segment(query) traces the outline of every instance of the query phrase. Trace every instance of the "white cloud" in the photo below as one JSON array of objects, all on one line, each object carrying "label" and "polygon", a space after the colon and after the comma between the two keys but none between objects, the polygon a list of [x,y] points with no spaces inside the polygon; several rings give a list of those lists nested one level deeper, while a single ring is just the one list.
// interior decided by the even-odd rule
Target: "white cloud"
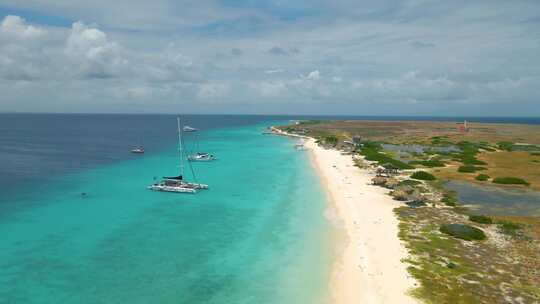
[{"label": "white cloud", "polygon": [[309,73],[305,76],[302,75],[301,78],[308,80],[319,80],[320,78],[320,74],[318,70],[315,70]]},{"label": "white cloud", "polygon": [[106,34],[98,29],[89,27],[81,22],[75,22],[67,39],[66,48],[66,53],[71,59],[74,65],[79,66],[80,70],[81,76],[93,78],[103,78],[114,77],[122,74],[123,70],[128,68],[129,60],[124,57],[122,49],[117,43],[109,41]]},{"label": "white cloud", "polygon": [[25,20],[21,17],[12,15],[7,15],[3,20],[0,25],[0,33],[9,37],[13,39],[32,39],[39,38],[45,35],[46,31],[42,29],[27,24]]},{"label": "white cloud", "polygon": [[230,91],[229,86],[225,85],[226,84],[212,83],[204,83],[199,86],[199,88],[198,92],[196,96],[198,99],[206,100],[210,100],[214,101],[222,99],[228,95]]},{"label": "white cloud", "polygon": [[264,73],[267,74],[271,74],[282,73],[285,71],[282,69],[272,69],[268,70],[265,70]]},{"label": "white cloud", "polygon": [[[198,105],[218,101],[228,104],[281,103],[280,110],[341,102],[341,111],[348,114],[353,106],[369,104],[369,109],[391,104],[395,115],[407,107],[399,105],[412,102],[437,109],[444,109],[460,104],[504,104],[514,108],[538,102],[540,87],[540,45],[537,15],[540,3],[529,2],[517,5],[501,1],[472,3],[465,6],[445,1],[429,1],[417,6],[414,1],[383,1],[375,3],[367,1],[308,2],[304,1],[280,5],[281,9],[307,10],[309,18],[279,18],[272,9],[243,5],[227,6],[217,2],[200,1],[193,4],[164,0],[151,2],[122,0],[111,3],[101,0],[90,3],[81,0],[52,2],[45,0],[20,1],[6,0],[10,6],[44,13],[58,11],[71,20],[82,20],[65,27],[30,24],[20,17],[8,16],[0,22],[0,87],[21,104],[11,103],[8,109],[0,99],[0,110],[36,107],[38,97],[83,108],[92,102],[104,110],[126,104],[126,100],[137,100],[151,111],[161,111],[159,104],[180,102]],[[56,105],[50,101],[38,106]],[[538,106],[533,115],[540,115]]]}]

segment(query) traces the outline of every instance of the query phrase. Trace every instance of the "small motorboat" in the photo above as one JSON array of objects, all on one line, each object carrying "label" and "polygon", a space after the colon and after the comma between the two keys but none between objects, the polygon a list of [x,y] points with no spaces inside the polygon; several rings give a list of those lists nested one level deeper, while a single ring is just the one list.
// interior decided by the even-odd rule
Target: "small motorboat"
[{"label": "small motorboat", "polygon": [[186,125],[186,126],[183,127],[183,131],[186,132],[194,132],[198,131],[198,129],[191,127]]},{"label": "small motorboat", "polygon": [[145,151],[143,147],[141,146],[142,147],[138,147],[131,150],[131,153],[138,154],[143,154]]},{"label": "small motorboat", "polygon": [[189,155],[188,158],[189,161],[202,161],[200,162],[208,161],[212,161],[216,159],[217,158],[213,155],[208,153],[202,152],[197,152],[197,153]]}]

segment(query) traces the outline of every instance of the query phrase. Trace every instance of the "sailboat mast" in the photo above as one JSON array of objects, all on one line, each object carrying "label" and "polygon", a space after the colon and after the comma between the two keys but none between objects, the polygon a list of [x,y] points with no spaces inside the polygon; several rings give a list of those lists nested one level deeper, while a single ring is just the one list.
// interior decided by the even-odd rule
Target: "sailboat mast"
[{"label": "sailboat mast", "polygon": [[182,140],[181,135],[182,129],[181,131],[180,117],[177,117],[178,135],[178,147],[180,159],[180,176],[184,177],[183,176],[184,174],[183,153]]}]

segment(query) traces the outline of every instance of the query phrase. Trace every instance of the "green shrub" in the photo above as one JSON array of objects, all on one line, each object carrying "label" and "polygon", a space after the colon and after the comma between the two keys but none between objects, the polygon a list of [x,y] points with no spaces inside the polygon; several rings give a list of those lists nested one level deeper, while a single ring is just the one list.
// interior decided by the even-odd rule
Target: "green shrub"
[{"label": "green shrub", "polygon": [[492,224],[493,222],[491,218],[487,216],[481,215],[470,215],[469,218],[470,221],[483,224]]},{"label": "green shrub", "polygon": [[486,239],[486,235],[482,230],[475,227],[463,224],[445,224],[440,226],[440,232],[450,235],[454,237],[469,241],[474,240],[482,240]]},{"label": "green shrub", "polygon": [[335,136],[326,136],[324,140],[326,144],[333,145],[331,146],[336,146],[338,142],[338,138]]},{"label": "green shrub", "polygon": [[427,160],[423,161],[414,161],[410,163],[413,164],[418,164],[423,165],[423,166],[432,168],[435,167],[445,167],[445,163],[439,160]]},{"label": "green shrub", "polygon": [[529,183],[523,179],[515,177],[497,177],[492,180],[493,183],[502,184],[512,184],[525,185],[527,186],[531,184]]},{"label": "green shrub", "polygon": [[463,165],[465,166],[461,166],[458,168],[458,172],[465,173],[473,173],[480,170],[485,170],[487,169],[483,167],[479,167],[470,165]]},{"label": "green shrub", "polygon": [[414,172],[410,177],[410,178],[420,180],[435,180],[436,178],[435,176],[427,172],[423,171],[416,171],[418,172]]},{"label": "green shrub", "polygon": [[498,223],[498,225],[499,231],[504,234],[512,236],[520,236],[521,232],[522,228],[523,229],[522,225],[508,221],[502,221]]},{"label": "green shrub", "polygon": [[476,176],[475,179],[479,181],[485,181],[489,179],[490,178],[489,175],[484,174],[480,174]]},{"label": "green shrub", "polygon": [[504,141],[500,141],[502,142],[498,142],[497,144],[499,148],[499,149],[503,150],[510,151],[512,150],[513,144],[512,142]]},{"label": "green shrub", "polygon": [[408,164],[392,158],[380,152],[381,148],[380,144],[375,142],[366,142],[360,151],[360,154],[364,155],[366,160],[371,161],[375,161],[381,165],[391,165],[399,169],[414,169],[414,167]]},{"label": "green shrub", "polygon": [[446,194],[445,194],[441,200],[444,204],[448,206],[455,207],[457,203],[457,200],[453,197]]},{"label": "green shrub", "polygon": [[530,152],[531,156],[540,156],[540,152],[531,152],[531,154]]},{"label": "green shrub", "polygon": [[461,158],[461,161],[466,165],[487,165],[487,163],[483,161],[481,161],[477,159],[473,156],[468,156]]}]

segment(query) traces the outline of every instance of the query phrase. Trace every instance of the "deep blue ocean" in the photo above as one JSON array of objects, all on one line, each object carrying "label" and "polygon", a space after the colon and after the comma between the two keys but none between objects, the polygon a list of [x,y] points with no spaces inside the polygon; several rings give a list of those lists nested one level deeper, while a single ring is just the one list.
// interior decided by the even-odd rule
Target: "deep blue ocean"
[{"label": "deep blue ocean", "polygon": [[[159,193],[145,189],[156,177],[178,173],[178,158],[176,150],[176,119],[173,115],[32,114],[0,114],[0,303],[326,303],[329,278],[334,258],[336,228],[326,217],[328,205],[319,180],[313,171],[308,154],[293,149],[294,139],[260,134],[270,125],[287,122],[291,119],[463,120],[463,118],[395,117],[319,117],[196,115],[183,115],[183,123],[200,129],[199,136],[201,148],[218,156],[215,162],[193,164],[199,180],[212,188],[194,195]],[[529,123],[540,124],[540,119],[465,118],[470,121]],[[145,155],[130,154],[130,149],[140,144],[146,148]],[[193,146],[193,135],[186,134],[187,149]]]}]

